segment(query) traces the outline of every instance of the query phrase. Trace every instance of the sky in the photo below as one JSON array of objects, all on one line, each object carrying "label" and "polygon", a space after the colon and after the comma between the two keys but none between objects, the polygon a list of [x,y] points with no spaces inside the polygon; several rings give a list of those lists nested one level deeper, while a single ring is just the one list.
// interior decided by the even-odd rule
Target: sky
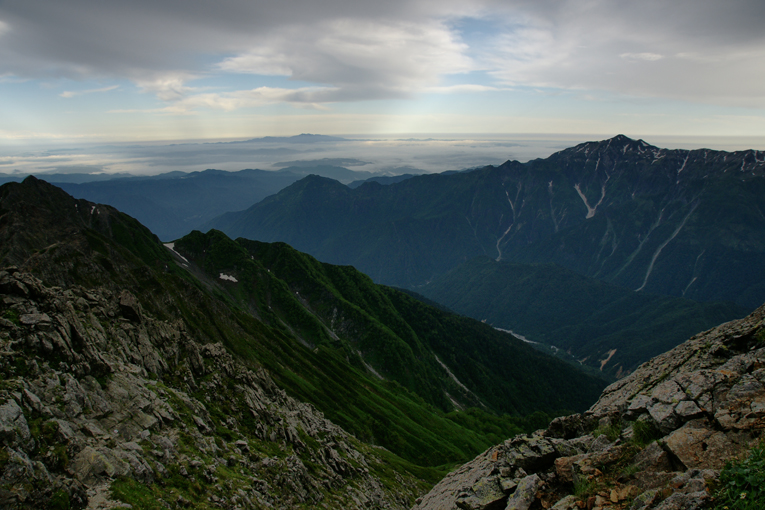
[{"label": "sky", "polygon": [[762,0],[573,0],[385,0],[284,0],[279,2],[258,0],[0,0],[0,148],[21,148],[85,144],[232,139],[312,133],[374,137],[427,134],[542,135],[588,139],[619,134],[650,139],[692,137],[762,144],[765,137],[765,5]]}]

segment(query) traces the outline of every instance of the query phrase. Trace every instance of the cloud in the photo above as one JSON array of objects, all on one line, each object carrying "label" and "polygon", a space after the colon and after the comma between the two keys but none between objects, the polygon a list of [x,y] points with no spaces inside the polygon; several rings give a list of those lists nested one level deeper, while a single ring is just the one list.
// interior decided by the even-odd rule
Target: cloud
[{"label": "cloud", "polygon": [[116,89],[119,87],[116,85],[95,89],[91,89],[79,91],[65,91],[58,95],[63,98],[70,98],[82,95],[94,93],[101,93],[111,91]]},{"label": "cloud", "polygon": [[459,85],[442,86],[426,87],[422,92],[430,93],[447,94],[459,93],[490,92],[488,91],[494,92],[506,89],[491,86],[472,84],[457,84]]},{"label": "cloud", "polygon": [[326,109],[321,103],[334,102],[337,94],[337,89],[331,88],[309,87],[294,89],[267,87],[260,87],[255,89],[223,93],[196,93],[177,98],[168,106],[162,108],[144,109],[117,109],[108,111],[108,113],[142,113],[189,114],[200,108],[205,108],[223,111],[233,111],[245,108],[250,108],[279,103],[290,103],[298,106],[319,109]]},{"label": "cloud", "polygon": [[[297,81],[326,84],[326,88],[311,93],[321,102],[348,101],[408,97],[426,87],[436,85],[442,75],[467,72],[473,69],[472,60],[464,54],[468,49],[444,23],[437,21],[414,23],[406,21],[385,21],[342,18],[315,24],[309,27],[291,28],[261,41],[249,51],[226,59],[219,64],[219,68],[229,72],[288,76]],[[300,99],[293,102],[307,102]]]},{"label": "cloud", "polygon": [[166,73],[152,73],[148,76],[142,76],[134,79],[139,88],[146,92],[154,93],[161,101],[177,101],[198,90],[184,84],[196,77],[190,73],[176,72],[168,72]]},{"label": "cloud", "polygon": [[483,50],[479,63],[488,67],[496,78],[507,84],[574,90],[586,90],[638,96],[687,100],[730,106],[765,106],[765,93],[760,85],[765,77],[765,69],[759,64],[765,57],[765,32],[760,28],[765,16],[765,3],[752,1],[715,2],[711,0],[663,2],[656,0],[633,3],[597,0],[553,2],[542,0],[508,15],[516,21]]},{"label": "cloud", "polygon": [[[475,86],[527,86],[691,100],[723,105],[764,106],[765,99],[761,84],[765,76],[761,63],[765,57],[765,3],[760,0],[690,0],[627,2],[616,0],[477,0],[473,2],[450,0],[298,0],[286,3],[261,0],[223,0],[213,3],[172,0],[67,0],[6,0],[0,4],[0,75],[22,78],[128,79],[178,111],[196,107],[227,108],[270,103],[277,96],[293,104],[315,105],[334,102],[416,97],[421,92],[438,92],[446,75],[482,70],[496,81]],[[280,76],[304,83],[293,92],[258,89],[209,93],[192,86],[197,78],[228,74]],[[469,34],[462,29],[460,20],[481,20],[489,33]]]},{"label": "cloud", "polygon": [[635,60],[654,61],[661,60],[665,56],[655,53],[646,52],[642,53],[624,53],[618,56],[624,59],[631,60]]}]

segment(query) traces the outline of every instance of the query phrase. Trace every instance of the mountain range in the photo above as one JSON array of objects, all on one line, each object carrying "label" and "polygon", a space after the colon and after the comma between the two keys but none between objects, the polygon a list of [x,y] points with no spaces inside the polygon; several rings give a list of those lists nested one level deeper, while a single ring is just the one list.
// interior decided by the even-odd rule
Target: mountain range
[{"label": "mountain range", "polygon": [[[759,436],[762,420],[763,308],[741,321],[723,324],[637,367],[651,353],[676,345],[680,336],[752,309],[762,287],[760,254],[762,162],[760,152],[668,151],[620,136],[567,149],[544,160],[349,186],[311,174],[247,210],[210,221],[228,229],[263,228],[295,246],[250,234],[233,239],[220,230],[195,231],[165,243],[137,220],[110,206],[79,199],[35,177],[0,186],[0,502],[4,508],[79,508],[128,504],[135,508],[476,508],[686,508],[710,496],[725,460],[745,453]],[[581,363],[618,380],[588,409],[606,383],[573,365]],[[517,333],[556,347],[569,363],[545,354]],[[453,466],[483,452],[424,494]],[[313,242],[318,259],[300,250]],[[326,261],[330,253],[352,260]],[[349,263],[370,268],[368,277]]]},{"label": "mountain range", "polygon": [[329,164],[291,166],[275,171],[251,169],[232,172],[210,169],[199,172],[174,172],[152,176],[132,176],[84,182],[67,182],[60,176],[55,176],[49,180],[75,197],[111,205],[138,219],[163,240],[175,240],[225,212],[244,209],[310,174],[321,175],[347,183],[374,177],[373,173],[355,171]]},{"label": "mountain range", "polygon": [[409,509],[417,493],[438,479],[448,464],[464,460],[505,436],[544,425],[549,414],[585,409],[605,384],[493,327],[425,305],[405,293],[377,285],[353,268],[324,264],[285,245],[230,239],[220,232],[194,233],[165,245],[139,222],[112,207],[76,199],[48,183],[31,177],[0,187],[0,291],[3,295],[0,324],[1,361],[0,418],[2,503],[6,507],[80,508],[97,496],[115,498],[141,508],[160,508],[162,500],[183,506],[230,501],[282,508],[361,508],[370,505]]},{"label": "mountain range", "polygon": [[458,312],[515,333],[575,363],[583,363],[611,377],[621,377],[645,361],[684,340],[689,335],[728,320],[742,317],[765,300],[765,219],[759,201],[765,189],[765,160],[759,150],[730,153],[700,149],[692,151],[662,149],[619,135],[609,140],[585,143],[525,164],[517,162],[460,172],[416,176],[383,185],[371,180],[353,188],[319,176],[308,176],[246,210],[224,214],[202,227],[219,229],[231,236],[268,241],[282,240],[327,262],[353,265],[378,282],[408,288]]},{"label": "mountain range", "polygon": [[551,262],[581,274],[637,291],[684,297],[700,301],[731,301],[751,310],[765,300],[765,218],[760,201],[765,191],[765,154],[754,150],[729,153],[702,149],[689,151],[663,149],[621,135],[608,140],[585,143],[527,163],[512,161],[467,172],[418,176],[385,186],[371,182],[352,189],[328,179],[311,175],[243,211],[227,213],[205,225],[203,229],[216,228],[233,237],[285,242],[326,262],[353,265],[380,283],[410,288],[420,286],[469,259],[483,255],[497,260],[527,263]]}]

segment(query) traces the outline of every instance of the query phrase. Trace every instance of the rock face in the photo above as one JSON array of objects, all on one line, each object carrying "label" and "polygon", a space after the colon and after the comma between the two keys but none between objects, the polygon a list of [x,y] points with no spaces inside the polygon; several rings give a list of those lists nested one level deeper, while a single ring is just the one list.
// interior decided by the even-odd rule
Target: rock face
[{"label": "rock face", "polygon": [[517,436],[498,445],[451,473],[413,507],[420,510],[468,509],[473,510],[547,508],[566,510],[578,508],[649,509],[699,509],[709,497],[708,483],[716,479],[727,460],[744,453],[761,439],[765,423],[765,309],[764,305],[744,319],[727,323],[695,336],[680,346],[642,365],[632,374],[606,388],[598,402],[587,413],[557,418],[548,428],[527,436]]},{"label": "rock face", "polygon": [[407,508],[418,490],[413,479],[398,474],[394,484],[380,479],[382,461],[378,454],[323,417],[315,408],[288,397],[261,368],[244,366],[218,343],[200,343],[190,336],[180,321],[175,323],[154,319],[127,290],[119,293],[103,288],[47,287],[31,275],[10,267],[0,273],[0,507],[6,509],[39,508],[82,508],[135,494],[154,499],[163,507],[278,508]]}]

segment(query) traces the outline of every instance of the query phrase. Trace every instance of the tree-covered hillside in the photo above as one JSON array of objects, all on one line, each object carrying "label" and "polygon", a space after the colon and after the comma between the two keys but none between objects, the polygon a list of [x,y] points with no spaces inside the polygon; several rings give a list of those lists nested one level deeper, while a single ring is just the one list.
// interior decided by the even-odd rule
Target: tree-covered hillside
[{"label": "tree-covered hillside", "polygon": [[458,312],[495,326],[523,335],[530,340],[554,346],[566,352],[584,364],[618,378],[633,370],[642,362],[670,349],[694,334],[733,319],[743,317],[749,310],[731,303],[699,303],[691,300],[636,292],[583,276],[554,264],[523,264],[495,261],[484,256],[469,261],[417,289],[421,294]]}]

